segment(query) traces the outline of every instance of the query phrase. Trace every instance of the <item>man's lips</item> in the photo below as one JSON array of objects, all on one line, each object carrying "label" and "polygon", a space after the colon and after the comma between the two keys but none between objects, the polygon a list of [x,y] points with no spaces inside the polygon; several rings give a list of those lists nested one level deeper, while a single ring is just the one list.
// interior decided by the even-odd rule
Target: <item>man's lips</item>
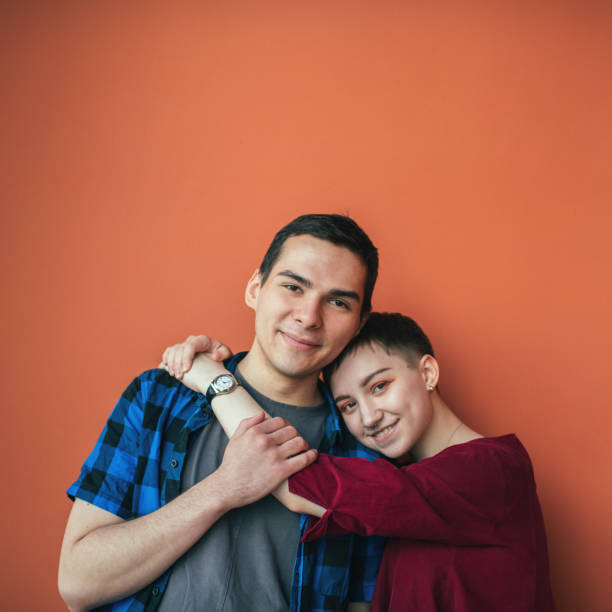
[{"label": "man's lips", "polygon": [[284,331],[280,331],[280,333],[286,342],[291,346],[299,350],[311,350],[320,347],[321,345],[313,339],[301,337],[301,336]]}]

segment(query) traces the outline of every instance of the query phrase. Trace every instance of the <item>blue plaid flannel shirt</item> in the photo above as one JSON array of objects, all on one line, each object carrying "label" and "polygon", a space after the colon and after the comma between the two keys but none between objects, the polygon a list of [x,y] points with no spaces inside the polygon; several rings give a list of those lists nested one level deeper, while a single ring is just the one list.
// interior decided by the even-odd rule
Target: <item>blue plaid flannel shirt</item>
[{"label": "blue plaid flannel shirt", "polygon": [[[163,370],[155,369],[143,373],[130,384],[119,400],[92,452],[84,463],[78,480],[68,488],[67,494],[72,499],[77,497],[128,520],[153,512],[180,494],[180,483],[191,434],[206,426],[214,416],[203,395],[193,392]],[[312,542],[299,542],[294,569],[290,612],[334,612],[346,609],[348,601],[371,601],[384,543],[380,537],[343,536],[328,536]],[[363,446],[346,433],[328,389],[321,384],[322,392],[330,405],[323,442],[319,450],[336,455],[362,457],[372,460],[380,455]],[[100,608],[117,612],[149,612],[157,609],[170,575],[171,568],[150,585],[129,597]],[[232,373],[245,352],[231,358],[226,365]],[[300,536],[304,533],[310,517],[303,515],[300,522]]]}]

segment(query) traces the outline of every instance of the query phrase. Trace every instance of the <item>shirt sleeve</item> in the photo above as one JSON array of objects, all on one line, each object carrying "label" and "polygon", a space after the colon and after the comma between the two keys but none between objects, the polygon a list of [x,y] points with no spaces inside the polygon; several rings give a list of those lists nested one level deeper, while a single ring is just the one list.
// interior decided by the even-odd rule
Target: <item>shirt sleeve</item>
[{"label": "shirt sleeve", "polygon": [[316,463],[289,480],[289,490],[326,508],[327,512],[318,520],[312,519],[303,538],[307,540],[323,536],[350,533],[426,540],[456,545],[499,544],[495,528],[524,492],[527,484],[524,462],[517,456],[499,451],[496,445],[469,443],[452,447],[433,457],[400,469],[382,458],[371,462],[356,458],[335,457],[322,454]]},{"label": "shirt sleeve", "polygon": [[120,398],[110,416],[93,450],[83,465],[78,480],[68,488],[67,493],[72,500],[77,497],[114,514],[124,519],[129,519],[132,515],[132,500],[134,489],[134,477],[138,462],[138,454],[140,434],[143,416],[141,389],[142,375],[131,382]]}]

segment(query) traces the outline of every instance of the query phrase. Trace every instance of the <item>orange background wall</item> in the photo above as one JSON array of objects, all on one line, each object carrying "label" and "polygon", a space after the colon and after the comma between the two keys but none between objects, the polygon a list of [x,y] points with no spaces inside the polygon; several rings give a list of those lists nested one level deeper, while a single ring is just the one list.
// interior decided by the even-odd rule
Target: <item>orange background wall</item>
[{"label": "orange background wall", "polygon": [[237,350],[250,344],[252,319],[242,300],[243,287],[277,228],[303,212],[347,212],[366,228],[381,251],[382,269],[374,307],[411,313],[431,335],[442,363],[445,398],[477,429],[490,435],[516,431],[532,454],[549,537],[552,578],[559,611],[609,611],[612,589],[609,577],[612,443],[610,408],[611,280],[612,15],[609,3],[578,0],[563,2],[186,2],[22,2],[1,4],[2,136],[2,307],[3,467],[1,608],[9,610],[63,610],[55,585],[59,546],[70,505],[63,491],[74,480],[119,393],[135,374],[157,363],[163,347],[199,330],[216,333]]}]

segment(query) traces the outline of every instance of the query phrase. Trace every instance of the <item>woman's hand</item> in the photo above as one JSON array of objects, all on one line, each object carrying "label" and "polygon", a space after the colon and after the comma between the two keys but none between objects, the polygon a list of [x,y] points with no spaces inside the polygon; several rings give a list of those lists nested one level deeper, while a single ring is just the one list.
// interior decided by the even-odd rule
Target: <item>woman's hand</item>
[{"label": "woman's hand", "polygon": [[166,348],[163,354],[162,361],[158,367],[166,370],[179,380],[183,379],[184,374],[189,371],[196,355],[200,353],[205,353],[208,357],[214,361],[220,362],[231,357],[232,351],[225,345],[216,339],[203,335],[189,336],[186,341]]}]

